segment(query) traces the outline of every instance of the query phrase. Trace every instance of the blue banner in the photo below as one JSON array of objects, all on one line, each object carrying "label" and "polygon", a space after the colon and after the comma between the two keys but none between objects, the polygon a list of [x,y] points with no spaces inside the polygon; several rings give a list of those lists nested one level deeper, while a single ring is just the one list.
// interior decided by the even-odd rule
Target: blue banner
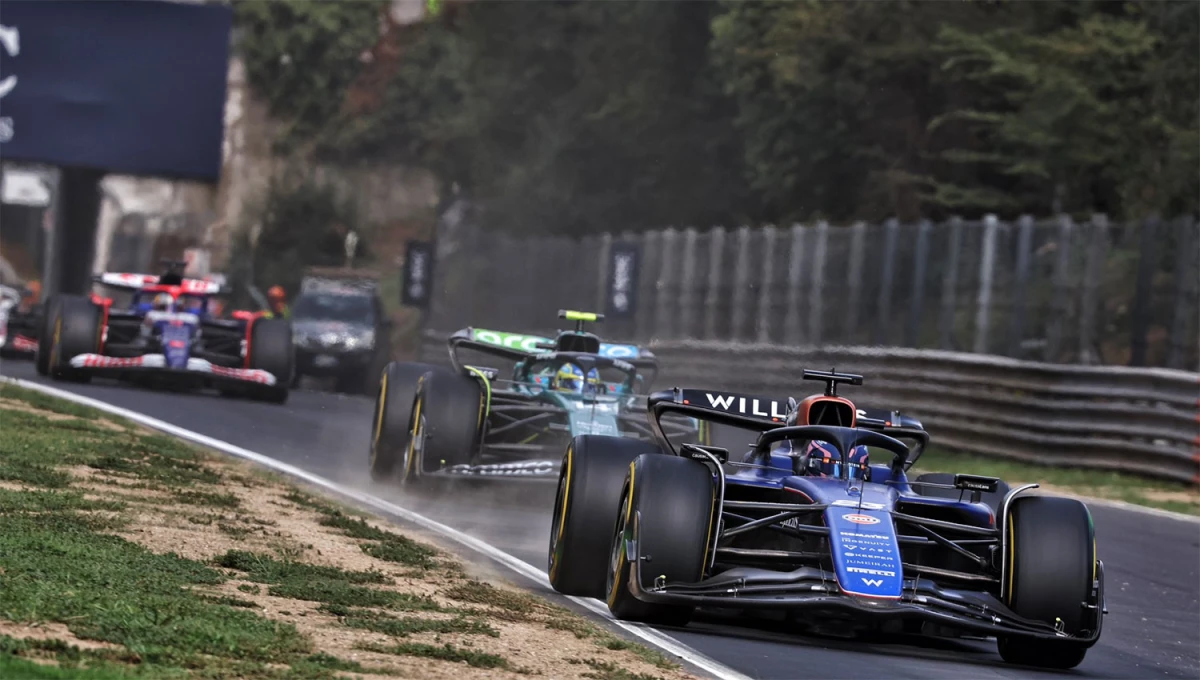
[{"label": "blue banner", "polygon": [[0,20],[0,153],[4,158],[102,170],[114,173],[216,181],[220,173],[232,9],[226,6],[140,0],[72,1],[5,0]]}]

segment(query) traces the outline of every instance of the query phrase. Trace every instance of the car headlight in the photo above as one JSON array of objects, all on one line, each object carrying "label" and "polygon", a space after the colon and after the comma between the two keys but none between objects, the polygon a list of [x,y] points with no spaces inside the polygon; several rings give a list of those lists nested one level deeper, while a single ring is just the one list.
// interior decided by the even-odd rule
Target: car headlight
[{"label": "car headlight", "polygon": [[369,330],[355,335],[348,335],[344,337],[344,342],[347,349],[352,349],[369,347],[373,345],[375,337],[373,330]]}]

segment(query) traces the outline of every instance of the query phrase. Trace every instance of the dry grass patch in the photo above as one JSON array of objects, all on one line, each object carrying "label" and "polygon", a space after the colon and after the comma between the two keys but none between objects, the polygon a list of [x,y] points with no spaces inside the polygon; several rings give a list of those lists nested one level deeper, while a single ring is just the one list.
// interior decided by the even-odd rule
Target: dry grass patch
[{"label": "dry grass patch", "polygon": [[8,588],[0,590],[0,676],[17,678],[26,664],[56,663],[87,679],[123,678],[134,667],[151,675],[309,679],[342,677],[473,678],[688,678],[662,656],[611,634],[564,609],[507,584],[470,578],[462,562],[452,553],[362,513],[306,493],[277,477],[136,428],[98,426],[99,418],[52,404],[29,404],[20,412],[5,405],[18,399],[10,389],[0,393],[0,416],[14,436],[0,443],[0,566]]}]

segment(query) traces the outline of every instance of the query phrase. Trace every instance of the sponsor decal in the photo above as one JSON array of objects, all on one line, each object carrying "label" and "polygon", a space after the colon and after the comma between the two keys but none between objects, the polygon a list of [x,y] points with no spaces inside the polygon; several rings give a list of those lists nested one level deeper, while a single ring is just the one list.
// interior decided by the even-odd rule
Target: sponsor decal
[{"label": "sponsor decal", "polygon": [[856,567],[847,567],[847,572],[862,573],[881,576],[895,577],[896,573],[894,571],[873,569]]},{"label": "sponsor decal", "polygon": [[465,464],[458,465],[447,468],[447,473],[462,475],[502,476],[537,476],[553,474],[556,470],[556,461],[540,460],[515,463],[489,464],[473,466]]},{"label": "sponsor decal", "polygon": [[883,583],[883,579],[871,579],[864,577],[859,577],[865,585],[872,587],[882,587]]},{"label": "sponsor decal", "polygon": [[876,511],[885,509],[884,505],[875,503],[861,502],[845,499],[840,499],[832,502],[831,505],[841,507],[847,507],[860,508],[864,510]]},{"label": "sponsor decal", "polygon": [[538,343],[550,342],[548,338],[484,329],[474,329],[473,339],[477,341],[526,352],[536,352]]},{"label": "sponsor decal", "polygon": [[727,394],[717,394],[705,392],[710,408],[746,415],[782,419],[787,415],[785,403],[772,399],[758,398]]},{"label": "sponsor decal", "polygon": [[859,514],[852,514],[844,514],[842,518],[850,522],[857,524],[871,525],[880,523],[879,519],[871,516]]}]

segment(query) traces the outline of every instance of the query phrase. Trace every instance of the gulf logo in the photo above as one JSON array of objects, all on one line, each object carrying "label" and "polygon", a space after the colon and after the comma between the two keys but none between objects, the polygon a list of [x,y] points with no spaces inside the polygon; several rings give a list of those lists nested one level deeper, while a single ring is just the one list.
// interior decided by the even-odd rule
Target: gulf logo
[{"label": "gulf logo", "polygon": [[842,518],[852,523],[868,525],[878,524],[880,520],[874,517],[860,514],[846,514],[842,516]]}]

